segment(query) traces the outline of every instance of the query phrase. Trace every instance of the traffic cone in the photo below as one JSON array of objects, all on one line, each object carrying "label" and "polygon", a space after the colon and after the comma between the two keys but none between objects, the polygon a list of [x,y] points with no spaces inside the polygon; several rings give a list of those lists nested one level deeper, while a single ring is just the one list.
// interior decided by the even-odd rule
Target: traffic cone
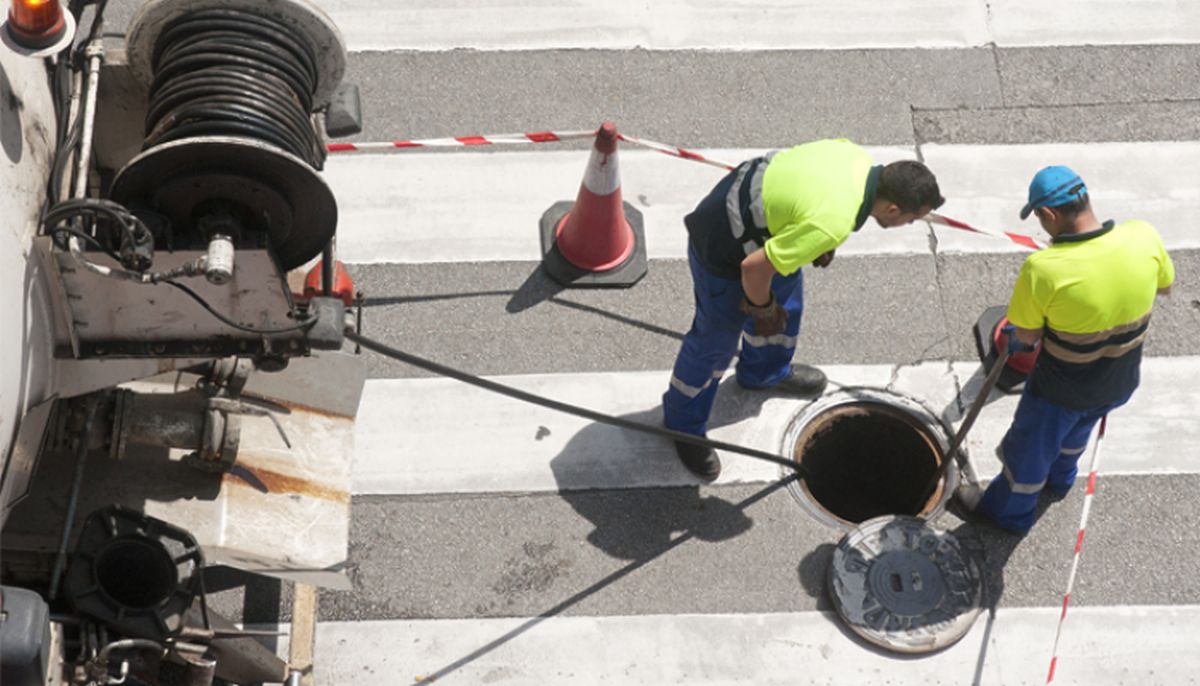
[{"label": "traffic cone", "polygon": [[[354,284],[343,263],[339,260],[334,260],[333,282],[330,296],[341,299],[347,308],[352,307],[354,298]],[[317,262],[310,270],[305,277],[303,293],[298,298],[306,301],[318,296],[324,295],[322,280],[322,274],[323,260]]]},{"label": "traffic cone", "polygon": [[563,285],[581,287],[630,287],[646,274],[647,264],[642,216],[638,210],[622,200],[619,177],[616,126],[606,120],[597,132],[594,146],[575,202],[558,202],[545,212],[540,223],[543,266],[550,276]]},{"label": "traffic cone", "polygon": [[[996,306],[987,308],[977,321],[974,328],[976,347],[986,371],[990,371],[998,356],[999,351],[1007,347],[1007,335],[1000,330],[1008,323],[1006,316],[1006,306]],[[1024,384],[1033,368],[1040,349],[1040,343],[1033,351],[1013,353],[1008,357],[1005,368],[1002,372],[997,383],[997,388],[1010,393],[1023,392]]]}]

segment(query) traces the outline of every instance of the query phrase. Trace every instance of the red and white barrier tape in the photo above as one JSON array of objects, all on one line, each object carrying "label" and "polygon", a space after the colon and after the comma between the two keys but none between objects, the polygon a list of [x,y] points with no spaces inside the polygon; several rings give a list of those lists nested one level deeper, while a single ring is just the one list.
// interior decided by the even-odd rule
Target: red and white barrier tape
[{"label": "red and white barrier tape", "polygon": [[[480,146],[493,145],[519,145],[589,139],[595,137],[596,130],[556,132],[549,131],[427,139],[399,140],[384,142],[350,143],[331,143],[326,146],[330,153],[361,152],[380,152],[419,148]],[[624,134],[618,133],[619,139],[678,158],[697,162],[726,170],[733,170],[736,165],[710,158],[690,150]],[[1042,249],[1044,244],[1029,236],[1014,233],[981,229],[937,213],[930,213],[927,218],[931,222],[963,230],[1003,239],[1032,250]]]},{"label": "red and white barrier tape", "polygon": [[711,159],[692,151],[681,148],[618,133],[620,139],[672,156],[705,164],[729,171],[735,169],[736,165]]},{"label": "red and white barrier tape", "polygon": [[958,229],[1004,239],[1029,249],[1037,251],[1046,245],[1030,236],[1008,232],[987,230],[975,227],[955,219],[950,218],[932,211],[926,218],[928,221]]},{"label": "red and white barrier tape", "polygon": [[1107,414],[1101,420],[1098,435],[1093,449],[1079,528],[1075,545],[1074,555],[1063,600],[1062,607],[1054,642],[1047,680],[1047,684],[1053,683],[1057,661],[1057,651],[1080,559],[1087,521],[1089,516],[1092,499],[1096,491],[1096,486],[1101,444],[1106,432]]},{"label": "red and white barrier tape", "polygon": [[492,145],[518,145],[590,139],[595,137],[596,130],[553,132],[548,131],[445,138],[398,140],[382,142],[348,143],[328,143],[326,149],[331,153],[358,152],[378,152],[417,148],[479,146]]}]

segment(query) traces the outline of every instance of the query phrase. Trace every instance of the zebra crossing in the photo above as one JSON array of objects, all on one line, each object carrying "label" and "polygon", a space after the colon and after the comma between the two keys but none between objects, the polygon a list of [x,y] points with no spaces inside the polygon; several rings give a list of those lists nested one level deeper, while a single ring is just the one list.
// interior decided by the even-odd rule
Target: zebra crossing
[{"label": "zebra crossing", "polygon": [[[990,228],[1036,234],[1037,225],[1015,221],[1030,174],[1044,164],[1071,163],[1087,180],[1100,211],[1157,225],[1180,271],[1176,293],[1157,307],[1140,394],[1112,418],[1100,488],[1055,683],[1195,684],[1200,672],[1197,492],[1200,480],[1200,290],[1188,283],[1200,267],[1200,146],[1186,116],[1199,111],[1193,57],[1200,45],[1200,6],[1168,0],[1120,2],[1006,0],[597,2],[315,0],[338,23],[352,52],[348,79],[362,85],[368,129],[359,140],[594,126],[611,117],[626,132],[697,148],[710,157],[733,162],[808,138],[843,134],[865,142],[878,162],[920,157],[938,174],[950,216]],[[785,491],[778,468],[729,454],[720,482],[698,487],[663,441],[535,408],[372,357],[357,423],[349,574],[355,591],[322,593],[316,650],[317,684],[478,683],[500,684],[1043,683],[1079,512],[1078,494],[1051,506],[1032,534],[1021,542],[942,516],[937,523],[982,546],[996,608],[948,651],[902,660],[866,647],[841,628],[823,592],[830,551],[842,534],[811,519]],[[538,149],[330,156],[325,174],[339,201],[338,253],[367,294],[366,335],[532,392],[651,424],[691,308],[681,218],[721,175],[718,170],[626,146],[620,152],[624,197],[644,214],[651,274],[628,292],[562,291],[538,274],[537,219],[553,202],[574,198],[587,156],[586,145]],[[883,388],[915,398],[955,427],[980,380],[968,327],[984,306],[1003,303],[1023,252],[1004,241],[923,224],[885,233],[872,225],[843,245],[832,268],[811,276],[800,358],[827,369],[832,385]],[[802,402],[749,393],[726,381],[720,389],[712,437],[767,450],[781,450],[784,430]],[[991,451],[1005,429],[1017,399],[996,394],[968,439],[967,452],[981,477],[999,470]],[[808,89],[785,97],[767,95],[794,78]],[[113,2],[111,26],[119,27],[134,3]]]},{"label": "zebra crossing", "polygon": [[[905,662],[866,648],[841,630],[821,591],[828,550],[842,532],[824,529],[781,491],[777,467],[729,455],[719,483],[699,489],[662,441],[565,416],[374,360],[356,430],[351,572],[358,591],[324,596],[317,648],[320,683],[393,683],[430,679],[452,683],[1031,683],[1043,681],[1079,504],[1068,498],[1020,545],[981,534],[991,559],[989,585],[1002,590],[998,609],[949,651]],[[659,396],[689,309],[680,218],[721,172],[625,145],[620,153],[624,196],[644,214],[652,276],[629,292],[597,294],[561,291],[538,280],[536,218],[553,202],[574,197],[586,158],[586,145],[538,150],[333,156],[325,173],[340,203],[339,252],[368,294],[367,333],[519,388],[655,424]],[[1177,3],[1148,9],[1135,20],[1108,4],[1064,34],[1034,24],[1029,2],[946,2],[889,3],[882,33],[860,28],[877,3],[599,5],[409,4],[402,8],[325,2],[353,46],[383,66],[390,51],[453,51],[438,64],[453,66],[457,47],[493,52],[548,50],[528,60],[550,65],[562,48],[754,51],[777,49],[922,48],[1200,42]],[[1155,683],[1188,683],[1197,665],[1189,628],[1200,627],[1200,589],[1170,564],[1156,575],[1143,570],[1163,547],[1187,559],[1195,533],[1162,527],[1170,509],[1192,506],[1156,499],[1200,484],[1195,404],[1200,350],[1183,333],[1196,316],[1174,299],[1160,308],[1140,396],[1112,420],[1105,477],[1073,612],[1060,651],[1059,683],[1108,682],[1115,676]],[[920,156],[940,176],[950,215],[988,228],[1037,232],[1014,221],[1030,172],[1067,159],[1090,181],[1096,203],[1155,222],[1185,275],[1200,241],[1188,218],[1200,217],[1195,178],[1200,149],[1192,140],[1076,140],[1069,136],[1002,145],[887,141],[870,149],[879,162]],[[835,267],[863,270],[866,283],[912,275],[930,301],[1004,302],[1021,249],[993,239],[924,224],[901,231],[870,230],[843,245]],[[954,426],[980,377],[962,320],[979,312],[964,304],[931,354],[844,351],[805,343],[839,335],[841,319],[821,310],[822,281],[811,279],[813,305],[800,348],[838,384],[873,386],[916,397]],[[798,402],[752,395],[726,382],[718,399],[713,438],[776,451]],[[987,407],[967,445],[978,474],[991,476],[999,467],[991,452],[1015,407],[1015,397],[999,397]],[[710,136],[698,147],[708,157],[736,162],[772,146]],[[467,135],[494,130],[483,110],[471,129],[447,131],[448,121],[394,135]],[[850,305],[851,315],[877,339],[890,326],[873,307]],[[1081,16],[1082,4],[1055,7],[1059,16]],[[968,526],[945,514],[938,525],[960,531]],[[657,339],[643,349],[636,334]]]}]

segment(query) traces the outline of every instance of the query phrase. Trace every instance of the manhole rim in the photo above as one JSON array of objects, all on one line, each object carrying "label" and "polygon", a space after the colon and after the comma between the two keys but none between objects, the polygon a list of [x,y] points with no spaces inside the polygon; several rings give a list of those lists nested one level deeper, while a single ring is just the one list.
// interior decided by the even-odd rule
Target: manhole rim
[{"label": "manhole rim", "polygon": [[[796,442],[809,423],[826,413],[841,407],[866,403],[882,404],[906,414],[917,421],[931,440],[935,441],[944,459],[948,452],[952,431],[935,412],[918,399],[886,389],[871,387],[846,387],[808,403],[793,416],[783,434],[780,454],[793,457]],[[785,487],[808,514],[826,526],[841,531],[851,530],[862,524],[840,518],[828,510],[814,498],[799,479],[791,479]],[[960,474],[957,460],[946,471],[941,493],[933,507],[916,517],[933,523],[944,511],[959,482]],[[790,467],[780,467],[780,475],[785,478],[796,474]],[[965,445],[959,450],[965,455]]]}]

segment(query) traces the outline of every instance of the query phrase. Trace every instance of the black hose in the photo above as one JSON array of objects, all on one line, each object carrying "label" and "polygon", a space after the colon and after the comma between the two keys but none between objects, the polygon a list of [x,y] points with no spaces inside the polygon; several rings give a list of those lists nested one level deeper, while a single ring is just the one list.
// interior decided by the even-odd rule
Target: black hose
[{"label": "black hose", "polygon": [[601,413],[596,411],[547,398],[466,373],[391,347],[363,336],[353,331],[348,331],[344,334],[348,339],[380,354],[419,368],[519,400],[598,422],[694,445],[727,451],[770,462],[795,470],[797,478],[805,478],[809,471],[801,464],[764,451],[719,441]]},{"label": "black hose", "polygon": [[310,115],[319,76],[315,51],[305,40],[283,22],[234,9],[207,9],[189,13],[166,27],[160,36],[153,57],[155,77],[151,87],[146,124],[145,148],[173,141],[202,136],[225,136],[267,142],[296,156],[317,169],[322,169],[326,153]]},{"label": "black hose", "polygon": [[309,329],[315,325],[317,321],[316,316],[312,316],[296,324],[277,328],[262,328],[243,325],[222,314],[218,310],[195,291],[183,284],[169,279],[165,279],[157,282],[174,287],[187,295],[215,318],[227,326],[245,332],[260,335],[275,335]]}]

